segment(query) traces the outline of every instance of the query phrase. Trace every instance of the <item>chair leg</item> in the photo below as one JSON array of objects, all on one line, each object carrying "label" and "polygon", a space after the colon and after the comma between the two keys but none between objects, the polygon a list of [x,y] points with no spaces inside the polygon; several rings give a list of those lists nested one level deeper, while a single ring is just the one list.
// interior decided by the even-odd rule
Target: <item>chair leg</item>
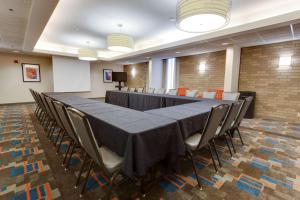
[{"label": "chair leg", "polygon": [[75,144],[74,144],[71,151],[68,161],[67,161],[65,170],[67,171],[69,168],[69,167],[71,160],[73,154],[75,149]]},{"label": "chair leg", "polygon": [[229,137],[229,140],[233,148],[234,153],[236,153],[236,150],[233,142],[232,137],[230,133],[227,133]]},{"label": "chair leg", "polygon": [[56,122],[52,122],[52,129],[50,129],[49,136],[48,136],[51,141],[51,139],[55,131],[57,123],[56,125]]},{"label": "chair leg", "polygon": [[59,131],[55,140],[54,146],[56,146],[61,134],[62,132],[64,136],[64,133],[63,129],[59,128]]},{"label": "chair leg", "polygon": [[57,148],[57,155],[59,153],[61,145],[66,133],[65,132],[63,129],[63,135],[61,139]]},{"label": "chair leg", "polygon": [[194,172],[198,183],[198,185],[200,189],[201,191],[202,189],[202,185],[200,180],[198,176],[198,174],[196,168],[195,162],[193,156],[191,152],[187,151],[187,153],[190,158],[192,162]]},{"label": "chair leg", "polygon": [[73,141],[71,141],[70,144],[69,144],[66,152],[64,158],[62,165],[64,165],[67,159],[70,149],[73,144]]},{"label": "chair leg", "polygon": [[84,184],[81,191],[80,196],[82,196],[85,190],[87,182],[88,182],[88,180],[91,170],[93,166],[93,162],[94,164],[93,160],[91,160],[87,174],[85,178]]},{"label": "chair leg", "polygon": [[78,177],[75,185],[75,188],[77,188],[79,184],[82,173],[85,165],[88,157],[86,152],[85,151],[84,158],[83,163],[82,163]]},{"label": "chair leg", "polygon": [[220,167],[222,167],[222,164],[220,160],[219,155],[216,148],[215,142],[214,138],[212,141],[213,147],[214,150],[218,161]]},{"label": "chair leg", "polygon": [[110,200],[111,198],[111,194],[115,183],[114,183],[118,175],[118,173],[114,173],[111,178],[111,182],[107,192],[107,199]]},{"label": "chair leg", "polygon": [[214,167],[216,172],[218,171],[214,158],[211,146],[209,145],[211,144],[208,144],[211,157],[211,158],[213,162]]},{"label": "chair leg", "polygon": [[229,150],[231,157],[233,156],[230,145],[229,144],[228,140],[225,133],[224,135],[223,135],[223,136],[225,139],[226,144]]},{"label": "chair leg", "polygon": [[237,129],[236,127],[236,130],[239,136],[240,140],[242,144],[243,146],[244,144],[241,134],[238,127]]}]

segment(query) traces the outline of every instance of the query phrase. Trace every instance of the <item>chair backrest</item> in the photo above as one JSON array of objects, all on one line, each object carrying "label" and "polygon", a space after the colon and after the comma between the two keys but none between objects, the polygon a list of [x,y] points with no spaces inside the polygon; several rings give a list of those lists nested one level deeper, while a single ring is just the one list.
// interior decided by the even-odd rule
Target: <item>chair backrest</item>
[{"label": "chair backrest", "polygon": [[177,89],[169,89],[168,93],[166,94],[176,96],[177,94]]},{"label": "chair backrest", "polygon": [[129,91],[131,92],[135,92],[136,88],[130,88]]},{"label": "chair backrest", "polygon": [[123,87],[122,89],[121,87],[121,91],[123,91],[127,92],[128,91],[128,87]]},{"label": "chair backrest", "polygon": [[76,143],[80,144],[77,136],[75,131],[72,126],[70,118],[67,112],[66,106],[62,103],[58,101],[53,101],[53,104],[60,118],[65,130],[67,133]]},{"label": "chair backrest", "polygon": [[35,91],[33,91],[34,96],[35,95],[37,103],[44,112],[46,112],[46,109],[42,101],[39,93]]},{"label": "chair backrest", "polygon": [[70,117],[71,121],[71,123],[78,137],[80,144],[87,154],[102,167],[104,167],[103,162],[101,155],[99,151],[100,147],[97,142],[95,138],[89,122],[87,118],[84,113],[81,112],[76,109],[69,107],[68,106],[67,111],[67,112]]},{"label": "chair backrest", "polygon": [[240,93],[234,93],[228,92],[224,92],[222,97],[222,101],[223,100],[235,101],[239,99]]},{"label": "chair backrest", "polygon": [[147,91],[147,93],[154,93],[154,88],[148,88]]},{"label": "chair backrest", "polygon": [[203,96],[202,94],[203,98],[211,99],[215,99],[216,95],[216,92],[205,92],[207,91],[203,92]]},{"label": "chair backrest", "polygon": [[29,90],[36,103],[38,103],[36,97],[34,93],[35,93],[34,90],[30,89]]},{"label": "chair backrest", "polygon": [[197,147],[197,149],[199,149],[208,144],[215,136],[215,134],[226,113],[228,109],[229,105],[225,104],[223,104],[212,108],[210,112],[209,116],[206,122],[203,132],[202,131],[202,136]]},{"label": "chair backrest", "polygon": [[196,97],[196,96],[198,92],[197,90],[188,90],[187,89],[186,94],[185,96],[190,97]]},{"label": "chair backrest", "polygon": [[239,126],[245,115],[253,99],[253,98],[251,95],[249,98],[248,96],[245,100],[244,98],[244,102],[235,120],[233,127]]},{"label": "chair backrest", "polygon": [[45,112],[49,115],[47,116],[51,118],[50,119],[54,120],[54,117],[51,111],[47,102],[46,103],[45,95],[40,93],[40,95],[39,93],[42,102],[45,108]]},{"label": "chair backrest", "polygon": [[229,108],[225,118],[221,126],[220,133],[219,131],[218,136],[223,135],[226,131],[230,129],[236,117],[244,102],[245,101],[240,100],[231,104],[230,108]]},{"label": "chair backrest", "polygon": [[63,123],[62,123],[60,118],[55,108],[54,109],[53,101],[52,99],[46,96],[45,95],[45,99],[53,116],[55,120],[60,128],[64,129]]},{"label": "chair backrest", "polygon": [[165,89],[161,88],[163,89],[155,89],[154,92],[156,94],[165,94]]},{"label": "chair backrest", "polygon": [[142,93],[144,90],[144,88],[137,88],[137,92]]}]

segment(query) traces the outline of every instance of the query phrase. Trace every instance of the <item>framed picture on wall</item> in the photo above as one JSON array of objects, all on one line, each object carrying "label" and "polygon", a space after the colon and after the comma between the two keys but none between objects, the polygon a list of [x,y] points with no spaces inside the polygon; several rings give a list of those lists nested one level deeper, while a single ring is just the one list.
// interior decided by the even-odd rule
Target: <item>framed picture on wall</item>
[{"label": "framed picture on wall", "polygon": [[23,82],[41,82],[40,69],[40,65],[38,64],[34,64],[22,63],[22,70]]},{"label": "framed picture on wall", "polygon": [[109,69],[103,69],[103,82],[106,83],[112,83],[113,82],[112,79],[112,74],[113,70]]}]

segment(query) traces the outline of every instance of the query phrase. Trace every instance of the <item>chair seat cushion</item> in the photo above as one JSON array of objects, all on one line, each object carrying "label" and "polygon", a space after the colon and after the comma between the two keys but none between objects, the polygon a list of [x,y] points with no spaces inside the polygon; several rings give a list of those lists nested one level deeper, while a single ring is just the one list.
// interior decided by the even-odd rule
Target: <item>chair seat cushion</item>
[{"label": "chair seat cushion", "polygon": [[112,173],[121,168],[122,164],[124,160],[123,158],[119,156],[115,153],[113,152],[109,149],[104,146],[103,146],[99,148],[99,151],[102,157],[103,161],[103,163],[109,172]]},{"label": "chair seat cushion", "polygon": [[192,150],[196,150],[202,136],[200,133],[196,133],[185,140],[185,143],[188,148]]}]

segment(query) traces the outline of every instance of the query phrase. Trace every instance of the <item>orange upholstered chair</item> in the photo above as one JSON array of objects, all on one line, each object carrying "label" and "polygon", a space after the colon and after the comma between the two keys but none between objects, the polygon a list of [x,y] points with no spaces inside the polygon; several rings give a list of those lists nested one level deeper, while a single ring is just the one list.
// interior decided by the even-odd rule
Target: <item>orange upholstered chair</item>
[{"label": "orange upholstered chair", "polygon": [[185,96],[186,94],[186,90],[188,90],[188,88],[178,88],[178,92],[177,95],[180,96]]},{"label": "orange upholstered chair", "polygon": [[218,100],[222,100],[224,90],[220,89],[209,89],[208,92],[216,92],[216,94],[215,99]]}]

